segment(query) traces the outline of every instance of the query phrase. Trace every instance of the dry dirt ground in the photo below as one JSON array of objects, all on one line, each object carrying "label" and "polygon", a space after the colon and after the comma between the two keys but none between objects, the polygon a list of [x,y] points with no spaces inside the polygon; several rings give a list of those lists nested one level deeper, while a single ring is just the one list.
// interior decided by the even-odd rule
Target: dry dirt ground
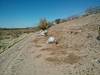
[{"label": "dry dirt ground", "polygon": [[49,29],[49,35],[55,36],[58,41],[58,43],[57,45],[53,44],[47,44],[47,41],[48,37],[39,36],[38,33],[39,32],[33,33],[31,33],[21,41],[16,44],[12,47],[5,51],[4,53],[0,54],[0,75],[100,75],[100,41],[95,38],[98,36],[97,26],[100,24],[100,14],[95,14],[85,17],[81,17],[78,19],[73,20],[68,22],[53,26]]}]

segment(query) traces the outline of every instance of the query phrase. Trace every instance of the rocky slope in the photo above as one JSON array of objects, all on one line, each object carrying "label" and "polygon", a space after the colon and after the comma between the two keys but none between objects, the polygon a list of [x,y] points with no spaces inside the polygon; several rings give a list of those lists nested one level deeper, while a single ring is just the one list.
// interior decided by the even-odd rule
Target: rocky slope
[{"label": "rocky slope", "polygon": [[99,75],[100,73],[100,41],[95,38],[98,36],[97,26],[100,24],[100,14],[94,14],[85,17],[81,17],[78,19],[77,19],[63,23],[53,26],[49,29],[49,34],[48,32],[49,37],[51,35],[55,37],[57,39],[58,43],[57,45],[53,44],[47,44],[47,41],[48,37],[39,36],[38,33],[39,32],[28,34],[30,35],[26,37],[21,41],[0,55],[0,75]]}]

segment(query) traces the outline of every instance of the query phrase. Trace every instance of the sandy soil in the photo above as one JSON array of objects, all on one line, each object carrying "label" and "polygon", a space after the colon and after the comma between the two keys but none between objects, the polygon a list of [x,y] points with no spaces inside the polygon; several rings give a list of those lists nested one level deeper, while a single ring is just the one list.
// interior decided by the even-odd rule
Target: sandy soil
[{"label": "sandy soil", "polygon": [[[25,37],[22,41],[19,42],[15,45],[9,49],[4,52],[5,53],[0,54],[0,75],[99,75],[100,73],[100,41],[96,40],[97,32],[94,27],[95,27],[92,22],[94,21],[88,21],[86,20],[88,19],[90,20],[91,16],[87,17],[81,19],[85,21],[86,22],[80,21],[82,20],[67,22],[67,23],[63,23],[57,26],[58,25],[56,25],[49,30],[51,31],[57,29],[58,31],[62,29],[63,28],[59,28],[62,27],[68,30],[67,33],[63,32],[60,34],[60,32],[54,33],[52,33],[52,35],[57,36],[56,34],[59,33],[62,37],[63,34],[63,38],[58,35],[58,39],[61,38],[58,45],[52,44],[47,44],[47,37],[40,36],[39,37],[38,32],[34,33],[30,33],[29,36]],[[83,28],[81,33],[79,30],[78,33],[75,29],[74,33],[70,28],[72,28],[76,26],[77,25]],[[91,23],[89,27],[88,28],[88,24]],[[94,14],[92,17],[94,16],[95,18]],[[99,15],[95,16],[98,17],[98,16]],[[79,24],[82,23],[82,25]],[[66,35],[66,36],[64,35],[65,33]],[[51,35],[50,32],[49,34]],[[65,25],[67,24],[67,26]]]}]

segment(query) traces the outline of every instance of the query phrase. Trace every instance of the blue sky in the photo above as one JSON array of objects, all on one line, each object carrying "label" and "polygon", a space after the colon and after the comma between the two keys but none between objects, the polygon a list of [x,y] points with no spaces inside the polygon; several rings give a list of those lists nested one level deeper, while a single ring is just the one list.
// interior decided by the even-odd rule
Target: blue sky
[{"label": "blue sky", "polygon": [[96,6],[100,5],[100,0],[0,0],[0,27],[13,28],[31,27],[36,26],[41,18],[47,18],[47,20],[51,21],[57,18],[65,18],[72,15],[81,13],[82,12],[87,8],[92,6]]}]

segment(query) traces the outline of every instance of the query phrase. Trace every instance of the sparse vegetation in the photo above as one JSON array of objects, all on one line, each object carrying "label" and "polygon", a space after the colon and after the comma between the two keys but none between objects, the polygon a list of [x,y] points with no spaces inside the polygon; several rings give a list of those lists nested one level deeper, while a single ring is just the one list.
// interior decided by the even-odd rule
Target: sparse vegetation
[{"label": "sparse vegetation", "polygon": [[57,24],[59,24],[61,21],[61,19],[56,19],[55,22]]},{"label": "sparse vegetation", "polygon": [[67,21],[77,19],[79,18],[79,15],[74,15],[69,17],[68,16]]},{"label": "sparse vegetation", "polygon": [[6,50],[6,49],[11,47],[12,46],[20,40],[22,39],[20,38],[19,38],[22,34],[27,33],[27,34],[31,32],[35,32],[34,31],[33,29],[23,28],[19,28],[21,29],[17,28],[12,29],[10,28],[11,29],[4,28],[0,28],[0,53],[1,53]]},{"label": "sparse vegetation", "polygon": [[41,19],[40,21],[39,28],[43,30],[47,29],[48,27],[48,23],[46,19]]},{"label": "sparse vegetation", "polygon": [[[100,41],[96,41],[98,40],[96,39],[100,40],[100,27],[98,27],[98,29],[97,31],[97,26],[99,26],[100,21],[100,14],[92,14],[90,15],[85,17],[85,16],[80,17],[76,16],[72,16],[67,19],[61,19],[57,21],[58,25],[56,23],[53,27],[52,24],[53,25],[52,22],[48,22],[45,19],[41,20],[40,25],[41,26],[34,28],[37,30],[41,29],[44,30],[52,26],[50,29],[48,29],[48,35],[49,36],[45,37],[39,35],[38,37],[38,32],[33,34],[30,36],[28,35],[23,41],[19,42],[22,38],[20,40],[21,35],[25,33],[35,32],[34,31],[34,29],[26,30],[1,30],[0,36],[0,53],[1,53],[11,47],[11,49],[4,53],[5,55],[3,57],[2,55],[1,64],[1,72],[3,67],[5,66],[5,60],[7,60],[7,59],[12,61],[13,59],[13,63],[12,63],[9,65],[8,66],[9,62],[7,64],[8,67],[7,68],[6,74],[10,72],[11,71],[12,73],[12,68],[13,70],[12,66],[16,67],[14,69],[19,72],[17,72],[13,71],[17,74],[19,74],[20,71],[20,70],[25,71],[27,70],[26,66],[27,68],[32,71],[26,72],[28,74],[29,72],[33,73],[34,64],[35,62],[36,70],[41,70],[41,74],[42,73],[45,74],[48,72],[50,71],[50,74],[60,71],[62,75],[65,74],[75,75],[99,75],[99,70],[100,70],[99,66],[98,66],[100,62],[99,55],[100,45]],[[48,37],[52,35],[56,39],[57,39],[58,44],[47,44]],[[22,62],[21,63],[22,64],[17,64],[17,67],[15,63],[20,63],[20,61],[18,60],[26,60]],[[18,67],[20,66],[24,66],[24,68]],[[13,46],[13,45],[17,43],[17,45]],[[13,40],[15,42],[10,42]],[[27,57],[31,59],[29,59],[25,58]],[[9,66],[11,69],[11,70],[9,70]],[[43,71],[46,70],[46,73]],[[64,73],[62,74],[62,72],[66,72]],[[22,73],[20,73],[22,75],[24,74]],[[4,68],[3,68],[4,70],[6,69]],[[42,70],[43,68],[45,69],[43,70]],[[61,23],[64,22],[66,23]],[[30,66],[33,65],[32,67]],[[57,68],[59,67],[60,69]],[[57,75],[59,74],[58,72]],[[4,58],[6,57],[6,59]],[[12,74],[14,74],[13,72]],[[10,73],[9,75],[11,75]],[[66,22],[67,21],[69,22]],[[97,39],[96,38],[97,36]],[[47,69],[48,68],[50,69]]]},{"label": "sparse vegetation", "polygon": [[73,54],[75,53],[71,53],[67,56],[62,56],[58,57],[60,56],[47,57],[46,60],[46,61],[51,62],[57,64],[73,64],[77,63],[80,59],[80,56]]},{"label": "sparse vegetation", "polygon": [[100,40],[100,26],[98,26],[98,33],[97,40]]},{"label": "sparse vegetation", "polygon": [[100,13],[100,6],[95,6],[97,7],[91,7],[87,9],[86,9],[84,17],[85,16],[92,14]]}]

